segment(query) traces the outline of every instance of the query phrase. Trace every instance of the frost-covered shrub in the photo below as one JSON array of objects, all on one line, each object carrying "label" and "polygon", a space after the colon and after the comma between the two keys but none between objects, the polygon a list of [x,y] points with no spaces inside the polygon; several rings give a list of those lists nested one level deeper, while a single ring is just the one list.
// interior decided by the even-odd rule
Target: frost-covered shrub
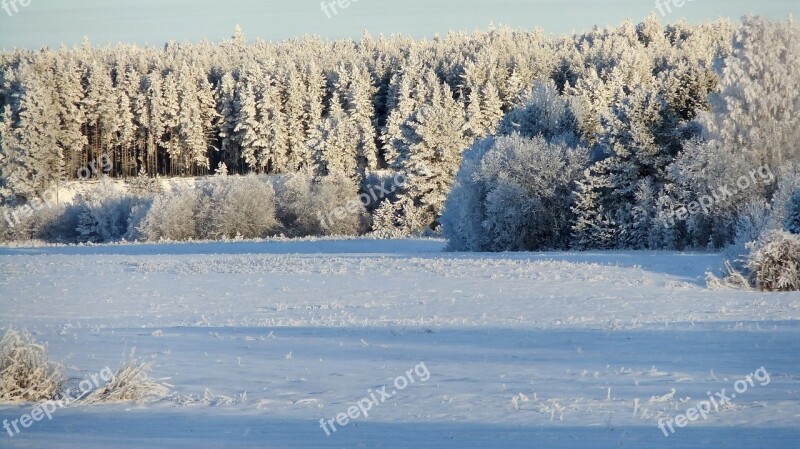
[{"label": "frost-covered shrub", "polygon": [[368,224],[368,216],[358,195],[358,189],[351,179],[341,176],[333,175],[317,178],[301,172],[283,177],[277,187],[278,216],[287,234],[293,236],[359,235],[364,232]]},{"label": "frost-covered shrub", "polygon": [[786,212],[784,222],[784,228],[789,232],[793,234],[800,234],[800,189],[798,189],[785,205]]},{"label": "frost-covered shrub", "polygon": [[77,239],[76,229],[81,210],[70,204],[57,205],[53,204],[45,207],[34,208],[26,206],[13,207],[7,206],[0,207],[0,241],[16,241],[39,240],[58,243],[75,243]]},{"label": "frost-covered shrub", "polygon": [[448,240],[448,249],[454,251],[479,251],[484,246],[483,242],[486,237],[482,225],[485,214],[485,205],[483,199],[486,194],[486,187],[476,174],[480,168],[483,157],[496,143],[494,136],[478,141],[464,153],[463,161],[445,205],[444,212],[440,219],[443,234]]},{"label": "frost-covered shrub", "polygon": [[529,138],[513,135],[497,138],[484,153],[486,142],[480,144],[464,165],[446,207],[442,222],[444,226],[444,236],[450,239],[450,249],[457,250],[492,251],[556,249],[568,248],[571,226],[574,219],[572,209],[575,185],[587,163],[587,151],[583,147],[575,148],[559,143],[549,143],[542,137]]},{"label": "frost-covered shrub", "polygon": [[235,237],[250,238],[263,238],[275,232],[278,227],[275,206],[275,193],[271,184],[255,176],[251,175],[227,183],[218,196],[213,198],[214,206],[211,213],[211,226],[214,237],[231,238]]},{"label": "frost-covered shrub", "polygon": [[305,173],[297,173],[282,176],[276,185],[277,207],[278,218],[288,235],[310,235],[319,219],[313,215],[310,210],[312,206],[312,176]]},{"label": "frost-covered shrub", "polygon": [[18,332],[9,328],[0,343],[0,402],[33,402],[52,399],[58,394],[63,383],[63,372],[61,366],[50,362],[48,358],[46,347],[36,342],[28,332]]},{"label": "frost-covered shrub", "polygon": [[735,237],[732,245],[728,246],[724,251],[726,258],[730,260],[732,264],[735,268],[741,268],[746,261],[750,244],[757,241],[771,230],[769,228],[771,212],[769,205],[762,201],[754,201],[743,206],[738,214],[735,226]]},{"label": "frost-covered shrub", "polygon": [[115,241],[124,237],[127,232],[129,219],[134,200],[132,196],[112,191],[103,192],[98,189],[84,196],[78,198],[78,206],[81,210],[78,217],[78,223],[76,230],[79,242],[101,243]]},{"label": "frost-covered shrub", "polygon": [[764,239],[755,245],[748,259],[747,267],[751,274],[752,283],[755,288],[765,291],[800,291],[800,236],[795,235],[780,231],[776,231],[767,235]]},{"label": "frost-covered shrub", "polygon": [[158,241],[163,239],[180,241],[198,238],[197,213],[200,209],[202,198],[201,192],[194,188],[185,188],[173,187],[172,189],[156,197],[141,225],[139,231],[144,238],[149,241]]},{"label": "frost-covered shrub", "polygon": [[152,206],[155,197],[138,197],[132,204],[128,220],[127,229],[124,238],[129,241],[144,240],[146,237],[142,231],[143,224]]},{"label": "frost-covered shrub", "polygon": [[181,187],[176,186],[151,200],[141,199],[134,207],[129,220],[128,235],[152,241],[164,239],[180,241],[197,239],[240,238],[263,238],[273,234],[279,228],[275,213],[275,194],[270,180],[251,175],[242,177],[219,176],[199,183],[195,186]]}]

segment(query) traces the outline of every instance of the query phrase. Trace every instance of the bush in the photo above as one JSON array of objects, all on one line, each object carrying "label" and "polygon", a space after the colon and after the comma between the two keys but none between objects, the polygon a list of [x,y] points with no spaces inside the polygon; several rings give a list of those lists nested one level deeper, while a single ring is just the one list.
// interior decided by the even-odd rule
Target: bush
[{"label": "bush", "polygon": [[349,178],[335,174],[319,178],[315,178],[308,174],[298,173],[285,176],[279,183],[277,188],[278,216],[287,234],[294,237],[311,236],[355,235],[362,234],[369,225],[368,215],[358,196],[358,188]]},{"label": "bush", "polygon": [[751,282],[756,289],[764,291],[800,291],[800,236],[794,235],[780,231],[776,231],[769,234],[761,241],[754,245],[753,252],[749,255],[747,267],[751,274]]},{"label": "bush", "polygon": [[584,148],[573,148],[565,144],[549,143],[542,137],[529,138],[513,135],[495,140],[485,153],[482,149],[487,143],[478,144],[479,150],[469,156],[481,161],[467,160],[458,176],[458,180],[446,204],[442,219],[444,236],[450,239],[450,249],[478,251],[509,251],[559,249],[567,249],[574,215],[572,211],[575,182],[580,176],[587,163],[588,155]]},{"label": "bush", "polygon": [[278,228],[275,210],[275,194],[270,181],[253,175],[242,177],[219,176],[190,187],[174,187],[169,191],[156,196],[146,212],[147,202],[142,200],[131,215],[128,234],[151,241],[157,241],[162,239],[180,241],[199,239],[239,238],[263,238],[273,234]]},{"label": "bush", "polygon": [[20,333],[10,328],[0,343],[0,402],[33,402],[52,399],[58,394],[63,383],[63,375],[61,366],[49,362],[46,347],[37,343],[29,333],[25,332]]},{"label": "bush", "polygon": [[275,232],[278,227],[275,206],[275,193],[271,183],[264,182],[255,176],[251,175],[236,180],[227,184],[217,197],[212,198],[214,205],[211,215],[212,238],[231,238],[235,237],[248,238],[264,238]]},{"label": "bush", "polygon": [[76,228],[77,235],[80,242],[102,243],[120,240],[127,234],[130,215],[135,199],[128,195],[113,192],[103,193],[96,191],[87,196],[78,198],[80,211]]},{"label": "bush", "polygon": [[198,237],[196,212],[200,210],[201,198],[200,192],[194,188],[184,189],[173,187],[172,189],[158,196],[154,199],[149,211],[142,222],[139,233],[148,241],[158,241],[163,239],[179,241],[196,239]]}]

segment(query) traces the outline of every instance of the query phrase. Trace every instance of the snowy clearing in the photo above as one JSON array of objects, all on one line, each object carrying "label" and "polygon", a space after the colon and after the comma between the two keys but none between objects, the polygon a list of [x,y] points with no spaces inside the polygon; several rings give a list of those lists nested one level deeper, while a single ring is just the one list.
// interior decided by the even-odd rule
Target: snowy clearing
[{"label": "snowy clearing", "polygon": [[[650,252],[443,254],[440,240],[321,240],[316,241],[0,248],[0,327],[28,328],[40,342],[48,342],[51,359],[65,361],[70,376],[76,379],[118,364],[132,349],[154,365],[152,376],[171,385],[172,397],[155,403],[67,407],[11,436],[3,434],[0,446],[12,448],[203,447],[319,448],[324,447],[429,447],[436,448],[545,447],[559,448],[800,447],[800,360],[800,293],[771,294],[706,289],[705,273],[720,268],[719,254]],[[762,367],[769,377],[751,382],[740,395],[665,438],[658,419],[673,418],[724,389],[727,396]],[[319,421],[331,419],[385,385],[394,395],[328,436]],[[400,390],[396,381],[424,362],[429,376]],[[0,407],[0,419],[14,420],[31,411],[33,404]]]}]

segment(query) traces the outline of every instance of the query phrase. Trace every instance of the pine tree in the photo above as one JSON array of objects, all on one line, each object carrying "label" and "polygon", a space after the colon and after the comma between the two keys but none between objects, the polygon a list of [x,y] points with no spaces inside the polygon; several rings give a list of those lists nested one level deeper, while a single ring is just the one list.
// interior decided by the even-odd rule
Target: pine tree
[{"label": "pine tree", "polygon": [[351,72],[349,78],[349,84],[346,90],[346,96],[347,112],[358,135],[358,164],[361,169],[374,170],[378,167],[378,152],[375,140],[375,126],[374,122],[375,110],[373,103],[373,99],[378,89],[374,86],[372,76],[366,68],[356,67]]},{"label": "pine tree", "polygon": [[161,141],[169,156],[170,174],[175,175],[181,166],[182,155],[182,147],[177,139],[179,130],[181,117],[180,98],[178,90],[178,80],[173,71],[164,77],[162,85],[162,90],[163,108],[160,123],[164,128],[159,134],[165,136],[166,142]]},{"label": "pine tree", "polygon": [[408,156],[402,160],[401,171],[407,175],[407,183],[402,195],[412,199],[417,208],[418,219],[412,220],[424,226],[437,227],[436,221],[441,212],[445,200],[460,165],[463,152],[469,144],[464,132],[465,120],[463,110],[453,98],[449,86],[441,84],[436,86],[437,92],[430,95],[439,101],[425,107],[413,114],[403,126],[404,139],[408,144]]},{"label": "pine tree", "polygon": [[348,177],[353,180],[357,186],[360,182],[360,177],[358,169],[358,160],[359,136],[358,131],[343,109],[337,95],[331,99],[331,109],[327,116],[314,132],[308,143],[310,153],[314,157],[315,176],[322,177],[336,175]]},{"label": "pine tree", "polygon": [[59,131],[58,125],[59,120],[56,102],[49,94],[53,91],[34,78],[33,74],[27,72],[28,67],[23,67],[20,72],[20,78],[27,81],[18,85],[16,94],[12,99],[11,106],[7,105],[3,112],[2,151],[5,157],[0,166],[4,183],[4,196],[23,202],[32,200],[51,188],[64,176],[63,155],[58,143]]},{"label": "pine tree", "polygon": [[608,188],[601,177],[596,176],[590,169],[586,169],[582,180],[577,183],[576,202],[573,211],[577,218],[572,228],[572,247],[579,250],[596,249],[610,249],[615,247],[616,243],[614,223],[600,201],[600,193],[602,189]]},{"label": "pine tree", "polygon": [[88,139],[83,132],[86,120],[84,112],[81,105],[84,93],[81,83],[81,71],[72,57],[56,58],[56,72],[63,75],[56,78],[56,94],[58,98],[59,132],[58,143],[65,157],[65,170],[68,177],[80,168],[80,159],[88,143]]},{"label": "pine tree", "polygon": [[218,134],[220,145],[220,161],[232,167],[238,167],[239,163],[238,156],[239,152],[235,136],[236,119],[238,112],[236,109],[236,92],[237,84],[233,77],[230,73],[225,73],[222,77],[217,87],[215,95],[216,96],[217,112],[220,118],[218,128]]},{"label": "pine tree", "polygon": [[261,156],[260,163],[261,167],[269,167],[270,173],[283,173],[291,170],[287,152],[289,148],[289,139],[286,133],[287,129],[283,112],[279,89],[272,79],[266,76],[259,85],[257,108],[258,121],[263,128],[266,145]]},{"label": "pine tree", "polygon": [[240,87],[237,91],[236,108],[238,112],[236,119],[235,136],[236,140],[241,148],[241,157],[250,170],[261,172],[266,168],[263,164],[264,162],[264,155],[267,154],[269,147],[266,137],[264,126],[258,114],[256,93],[251,85],[248,84]]}]

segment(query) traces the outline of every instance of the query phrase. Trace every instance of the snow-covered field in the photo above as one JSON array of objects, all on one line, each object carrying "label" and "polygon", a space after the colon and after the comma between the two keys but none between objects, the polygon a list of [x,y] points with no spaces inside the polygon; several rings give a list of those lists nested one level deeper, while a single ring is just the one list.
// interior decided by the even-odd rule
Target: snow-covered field
[{"label": "snow-covered field", "polygon": [[[154,364],[153,376],[171,385],[172,397],[156,403],[68,407],[13,436],[0,435],[0,448],[205,448],[233,447],[274,448],[534,448],[800,448],[800,295],[708,290],[704,274],[720,267],[718,254],[646,252],[455,254],[440,252],[444,242],[433,240],[322,240],[318,241],[69,247],[0,248],[0,327],[26,328],[48,344],[52,359],[64,361],[72,377],[79,378],[118,364],[131,350]],[[674,418],[719,392],[731,400],[665,437],[658,418]],[[356,403],[366,404],[383,386],[392,395],[343,427],[333,419]],[[30,405],[0,407],[0,419],[14,420],[33,409]],[[337,430],[328,436],[319,421],[331,419]],[[398,376],[415,381],[402,389]]]}]

